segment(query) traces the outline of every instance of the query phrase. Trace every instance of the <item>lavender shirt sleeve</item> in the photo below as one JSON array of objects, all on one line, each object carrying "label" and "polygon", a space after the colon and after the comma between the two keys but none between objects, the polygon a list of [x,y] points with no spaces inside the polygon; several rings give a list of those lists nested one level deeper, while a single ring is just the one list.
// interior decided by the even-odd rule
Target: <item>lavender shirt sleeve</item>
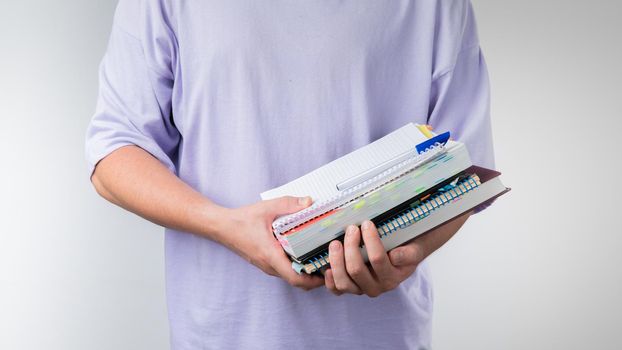
[{"label": "lavender shirt sleeve", "polygon": [[[434,75],[431,90],[429,123],[437,130],[450,130],[453,137],[466,144],[474,165],[495,169],[490,110],[490,88],[487,67],[480,47],[472,5],[468,2],[468,8],[465,12],[459,48],[453,57],[447,58],[455,63],[449,68],[438,72]],[[490,206],[493,202],[488,202],[476,208],[475,213],[480,212]]]},{"label": "lavender shirt sleeve", "polygon": [[454,138],[466,144],[474,164],[483,167],[494,168],[494,159],[490,112],[490,92],[489,79],[486,64],[480,48],[473,10],[470,4],[465,16],[459,48],[452,58],[448,58],[455,63],[449,68],[438,72],[433,78],[431,90],[429,123],[437,130],[450,130]]},{"label": "lavender shirt sleeve", "polygon": [[[171,95],[173,83],[173,75],[168,68],[173,57],[174,49],[166,49],[167,41],[167,33],[160,34],[153,31],[133,30],[130,19],[125,20],[120,14],[124,11],[118,11],[112,31],[107,51],[100,68],[100,87],[96,112],[87,131],[86,140],[86,156],[91,175],[99,161],[118,148],[129,145],[135,145],[147,151],[162,162],[172,171],[176,172],[175,161],[180,135],[172,121],[171,104]],[[160,45],[157,50],[158,54],[144,54],[148,51],[154,51],[154,45]],[[147,20],[152,20],[150,16],[146,16]]]}]

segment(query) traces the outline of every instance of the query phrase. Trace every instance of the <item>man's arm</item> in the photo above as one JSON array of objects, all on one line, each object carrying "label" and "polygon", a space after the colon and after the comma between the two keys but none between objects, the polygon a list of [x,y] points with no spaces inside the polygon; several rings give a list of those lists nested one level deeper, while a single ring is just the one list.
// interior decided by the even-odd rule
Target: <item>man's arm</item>
[{"label": "man's arm", "polygon": [[200,235],[216,239],[219,231],[217,218],[225,217],[226,209],[218,206],[191,188],[172,173],[159,161],[147,152],[136,146],[127,146],[116,150],[99,162],[92,177],[92,183],[99,194],[106,199],[113,203],[137,214],[159,225],[183,231],[193,232]]},{"label": "man's arm", "polygon": [[98,163],[92,177],[93,184],[100,195],[110,201],[153,222],[163,226],[200,235],[220,243],[232,250],[268,274],[282,278],[292,285],[308,290],[322,285],[324,280],[320,277],[296,274],[291,267],[291,263],[274,237],[271,231],[271,224],[276,216],[296,212],[312,204],[310,198],[285,197],[263,202],[237,209],[229,209],[217,205],[193,189],[177,177],[158,160],[150,154],[137,146],[126,146],[118,149],[107,156]]}]

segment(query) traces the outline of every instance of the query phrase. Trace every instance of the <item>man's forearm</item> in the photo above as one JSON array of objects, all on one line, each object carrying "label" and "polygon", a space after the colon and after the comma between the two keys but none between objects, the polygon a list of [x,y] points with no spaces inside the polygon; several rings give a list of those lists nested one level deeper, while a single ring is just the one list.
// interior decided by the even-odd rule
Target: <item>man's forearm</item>
[{"label": "man's forearm", "polygon": [[101,195],[112,202],[147,219],[163,226],[204,236],[222,244],[236,253],[268,274],[280,277],[291,285],[307,290],[323,285],[323,279],[317,276],[297,275],[291,267],[291,263],[271,232],[270,225],[275,217],[299,211],[309,206],[311,202],[309,198],[282,197],[268,201],[263,201],[241,208],[229,209],[218,206],[183,182],[168,170],[162,163],[147,152],[136,146],[128,146],[116,150],[99,162],[92,178],[93,184]]},{"label": "man's forearm", "polygon": [[167,227],[197,234],[219,241],[220,228],[229,213],[228,209],[220,207],[189,186],[169,171],[160,161],[144,150],[136,146],[126,146],[115,151],[99,162],[92,177],[92,181],[98,193],[104,198],[157,224]]}]

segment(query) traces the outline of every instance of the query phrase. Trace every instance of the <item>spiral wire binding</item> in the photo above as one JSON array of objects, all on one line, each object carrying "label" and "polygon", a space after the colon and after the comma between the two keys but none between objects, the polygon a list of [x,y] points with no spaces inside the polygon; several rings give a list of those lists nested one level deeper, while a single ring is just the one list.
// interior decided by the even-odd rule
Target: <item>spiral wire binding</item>
[{"label": "spiral wire binding", "polygon": [[[403,211],[377,225],[379,236],[383,238],[401,229],[403,229],[429,216],[432,212],[459,197],[477,188],[481,184],[478,175],[472,175],[463,180],[455,183],[449,184],[441,188],[437,192],[424,202],[420,203],[417,207],[403,210]],[[304,262],[304,271],[309,274],[319,270],[329,264],[328,251],[324,251]]]},{"label": "spiral wire binding", "polygon": [[436,143],[424,151],[412,157],[353,187],[340,192],[334,196],[325,200],[320,200],[311,206],[296,213],[281,217],[274,221],[272,226],[275,233],[280,234],[284,233],[315,218],[332,210],[340,207],[412,171],[430,160],[435,156],[445,151],[445,144]]},{"label": "spiral wire binding", "polygon": [[442,188],[425,202],[415,208],[407,209],[386,220],[378,225],[378,231],[381,238],[399,230],[407,227],[423,219],[431,214],[436,209],[469,192],[476,188],[480,185],[479,178],[474,175],[454,185],[450,184]]}]

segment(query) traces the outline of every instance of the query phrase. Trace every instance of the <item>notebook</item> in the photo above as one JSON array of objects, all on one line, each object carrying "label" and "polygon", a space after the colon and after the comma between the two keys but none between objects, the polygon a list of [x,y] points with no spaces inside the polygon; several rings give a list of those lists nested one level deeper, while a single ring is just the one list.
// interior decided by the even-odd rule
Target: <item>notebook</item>
[{"label": "notebook", "polygon": [[428,142],[436,136],[425,126],[410,123],[403,127],[368,145],[319,168],[312,172],[284,185],[262,193],[260,197],[264,200],[285,196],[310,196],[314,201],[313,205],[299,212],[281,217],[274,222],[273,227],[277,232],[282,233],[314,217],[318,216],[338,207],[396,177],[423,164],[438,154],[444,152],[444,146],[449,137],[449,133],[444,134],[432,144]]},{"label": "notebook", "polygon": [[[376,141],[319,168],[289,183],[261,194],[263,200],[289,195],[294,196],[312,196],[314,205],[297,213],[277,218],[273,224],[273,233],[293,261],[294,268],[299,272],[313,273],[327,265],[327,248],[330,241],[343,238],[345,228],[351,224],[359,225],[364,221],[370,219],[376,223],[387,250],[394,248],[394,242],[405,242],[422,233],[420,229],[442,217],[435,212],[445,212],[440,209],[441,198],[447,201],[442,207],[453,207],[453,203],[467,197],[469,191],[480,192],[479,174],[475,173],[466,147],[460,142],[449,140],[449,132],[437,135],[424,125],[408,124]],[[418,201],[425,207],[419,208],[425,216],[417,212],[403,212],[409,220],[405,221],[396,210],[404,210],[406,204],[410,205]],[[390,219],[390,215],[396,215],[404,224],[397,226]],[[420,202],[425,196],[432,196],[434,202]],[[495,195],[499,195],[502,185],[495,187]],[[412,225],[418,229],[404,230]],[[433,210],[427,209],[427,205],[432,205]],[[463,190],[467,185],[470,191]],[[402,237],[397,239],[388,237]]]},{"label": "notebook", "polygon": [[[497,198],[510,190],[503,185],[499,178],[500,172],[474,166],[465,171],[471,175],[456,178],[461,180],[456,183],[442,186],[435,191],[422,197],[409,200],[386,214],[370,219],[376,226],[383,245],[387,251],[406,243],[423,234],[445,223]],[[330,263],[327,249],[323,249],[304,261],[293,259],[292,267],[299,273],[303,272],[309,274],[322,270]],[[363,244],[360,249],[363,259],[367,261],[367,252]]]}]

